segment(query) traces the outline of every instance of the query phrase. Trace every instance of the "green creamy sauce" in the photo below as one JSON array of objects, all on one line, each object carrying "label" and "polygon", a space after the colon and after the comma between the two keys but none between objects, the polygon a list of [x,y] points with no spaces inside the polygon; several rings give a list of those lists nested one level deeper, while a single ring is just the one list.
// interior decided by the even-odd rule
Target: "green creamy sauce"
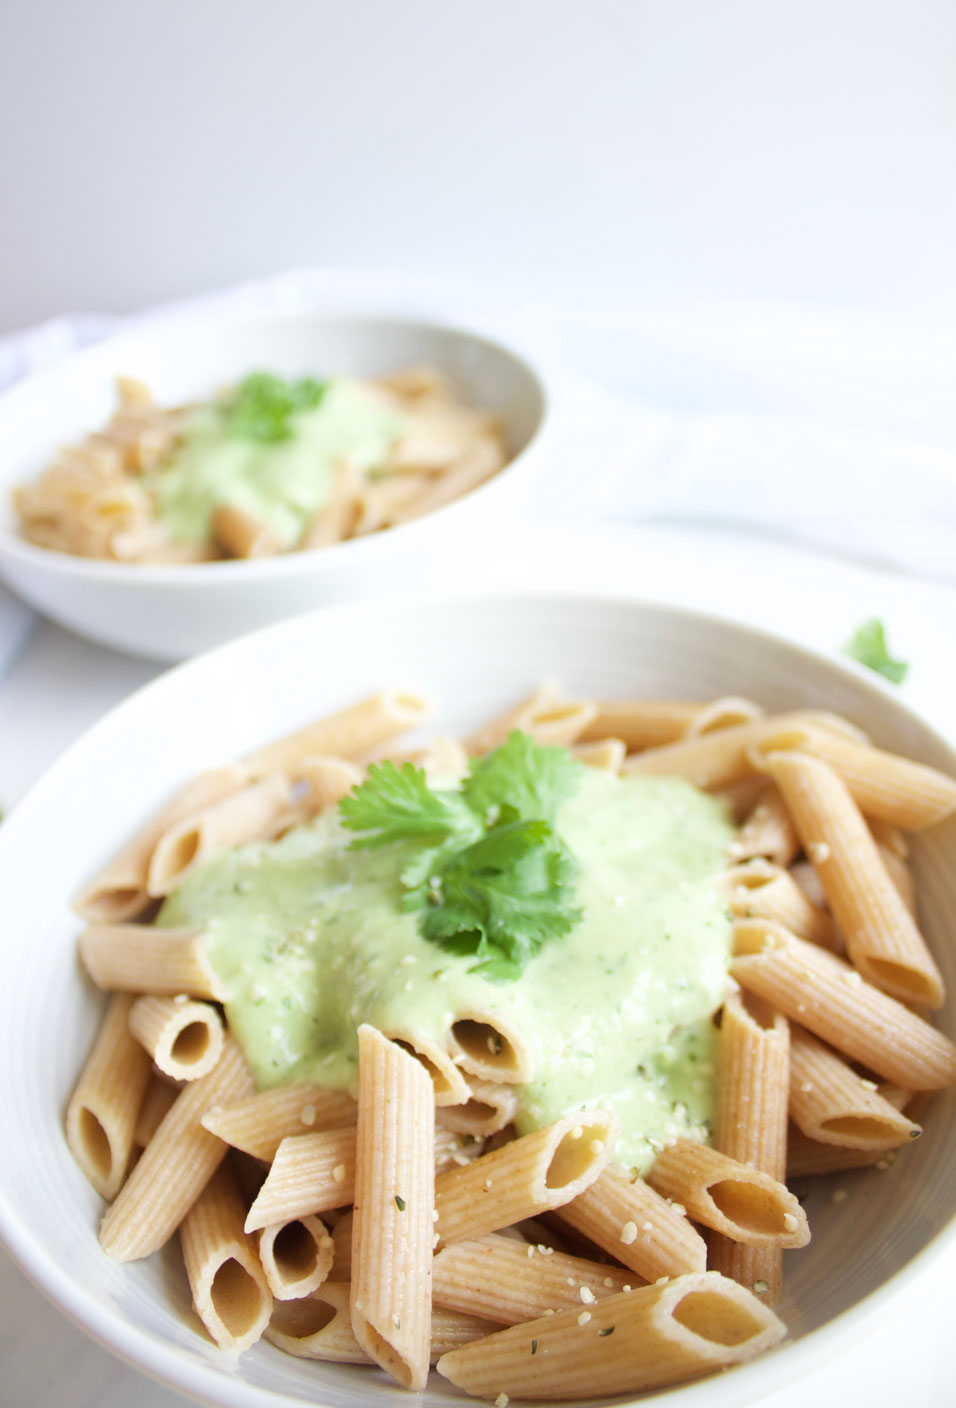
[{"label": "green creamy sauce", "polygon": [[725,993],[731,928],[713,884],[733,831],[720,804],[677,778],[619,778],[584,767],[578,791],[559,809],[558,829],[577,860],[576,900],[583,917],[568,936],[548,941],[515,982],[494,983],[468,970],[475,960],[453,955],[420,936],[416,915],[402,912],[400,873],[409,856],[408,844],[353,850],[334,810],[276,842],[247,844],[212,860],[192,874],[165,903],[158,921],[163,926],[210,924],[212,964],[228,986],[227,1014],[261,1087],[303,1080],[356,1091],[358,1024],[406,1028],[443,1040],[458,1013],[479,1008],[520,1031],[533,1056],[534,1078],[518,1088],[520,1133],[547,1124],[566,1112],[608,1101],[623,1123],[614,1157],[644,1171],[654,1159],[654,1143],[684,1134],[706,1138],[714,1110],[716,1037],[710,1018]]},{"label": "green creamy sauce", "polygon": [[174,542],[208,542],[214,509],[226,502],[274,530],[283,549],[295,546],[311,518],[326,504],[331,490],[334,465],[347,454],[360,471],[374,470],[406,427],[406,418],[381,405],[361,382],[341,378],[331,382],[317,407],[294,414],[290,419],[291,434],[288,439],[267,443],[241,438],[229,429],[226,401],[212,402],[196,408],[186,420],[182,441],[171,458],[142,478],[147,489],[155,495],[159,518]]}]

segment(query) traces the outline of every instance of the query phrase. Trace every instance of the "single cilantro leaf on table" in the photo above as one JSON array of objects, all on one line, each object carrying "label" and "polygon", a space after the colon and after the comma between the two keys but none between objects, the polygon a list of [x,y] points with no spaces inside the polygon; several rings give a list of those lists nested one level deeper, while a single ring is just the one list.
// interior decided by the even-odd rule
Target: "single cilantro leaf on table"
[{"label": "single cilantro leaf on table", "polygon": [[339,804],[343,825],[361,833],[352,846],[379,846],[395,842],[420,842],[420,847],[406,863],[401,875],[405,909],[418,914],[422,936],[456,954],[476,956],[475,970],[496,981],[513,979],[548,939],[568,933],[581,917],[573,903],[574,859],[552,825],[560,803],[573,792],[581,767],[565,750],[539,747],[527,736],[515,731],[501,747],[473,764],[460,792],[432,792],[423,770],[407,763],[400,768],[389,762],[370,767],[368,778]]},{"label": "single cilantro leaf on table", "polygon": [[871,619],[861,625],[844,648],[845,653],[865,666],[878,673],[894,684],[900,684],[905,680],[909,667],[907,663],[893,658],[888,647],[883,623],[877,619]]},{"label": "single cilantro leaf on table", "polygon": [[249,375],[239,384],[228,403],[227,422],[230,433],[239,438],[265,443],[281,442],[291,436],[290,418],[298,412],[319,406],[327,385],[309,377],[288,382],[271,373],[257,372]]}]

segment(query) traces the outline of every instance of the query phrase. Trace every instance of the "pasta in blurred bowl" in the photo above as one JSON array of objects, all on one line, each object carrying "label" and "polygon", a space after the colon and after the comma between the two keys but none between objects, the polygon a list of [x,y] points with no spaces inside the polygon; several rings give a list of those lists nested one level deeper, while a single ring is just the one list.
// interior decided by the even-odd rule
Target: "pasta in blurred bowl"
[{"label": "pasta in blurred bowl", "polygon": [[381,585],[424,585],[439,568],[482,543],[484,550],[507,528],[546,452],[547,392],[539,374],[522,356],[475,333],[411,320],[306,316],[157,322],[77,355],[29,379],[0,398],[0,574],[23,598],[63,624],[106,645],[161,659],[178,659],[298,611],[355,596]]},{"label": "pasta in blurred bowl", "polygon": [[[423,1401],[431,1408],[455,1403],[448,1380],[488,1399],[628,1393],[745,1359],[748,1342],[776,1349],[680,1390],[689,1406],[727,1408],[773,1391],[858,1339],[863,1326],[954,1241],[953,1001],[956,952],[949,938],[956,895],[956,754],[887,690],[852,668],[725,620],[632,600],[515,594],[391,596],[298,617],[214,651],[151,684],[95,727],[41,780],[0,829],[0,879],[7,907],[0,1050],[8,1075],[8,1142],[0,1182],[0,1229],[19,1265],[72,1317],[133,1364],[200,1400],[249,1408],[308,1400],[344,1408],[399,1401],[399,1390],[350,1343],[303,1359],[302,1341],[348,1323],[348,1276],[361,1277],[362,1060],[372,1061],[371,1095],[392,1089],[454,1143],[459,1116],[484,1122],[434,1182],[437,1217],[411,1177],[366,1191],[376,1224],[417,1229],[418,1256],[435,1256],[437,1358]],[[638,1070],[667,1095],[663,1138],[624,1145],[629,1105],[618,1075],[607,1105],[549,1106],[556,1080],[528,1069],[556,1044],[571,1058],[572,1105],[609,1069],[615,991],[642,989],[626,939],[629,911],[657,917],[659,948],[704,933],[692,970],[662,980],[681,1023],[724,1002],[719,1061],[743,1033],[773,1046],[780,1022],[791,1022],[790,1191],[762,1165],[748,1167],[745,1112],[708,1144],[706,1109],[678,1093],[655,1047]],[[281,1014],[310,983],[309,945],[337,935],[323,979],[332,1023],[346,1010],[359,1028],[358,1128],[348,1092],[298,1088],[290,1106],[261,1072],[296,1055]],[[114,1027],[150,1082],[150,1059],[187,1085],[153,1092],[130,1127],[130,1175],[118,1196],[93,1112],[93,1037]],[[209,1199],[233,1198],[212,1173],[226,1144],[273,1168],[241,1193],[262,1269],[252,1290],[238,1266],[202,1300]],[[523,1241],[495,1235],[497,1316],[446,1307],[477,1280],[466,1257],[504,1197]],[[303,1149],[323,1146],[325,1189],[298,1218],[314,1249],[284,1249],[272,1218],[295,1197]],[[607,1051],[575,1052],[587,1026],[560,1014],[585,995],[588,950],[601,957]],[[206,1196],[169,1214],[183,1179],[152,1177],[171,1140],[191,1130]],[[263,951],[284,977],[248,965],[275,863],[291,893],[287,928]],[[552,1326],[504,1303],[565,1256],[585,1279],[543,1292],[559,1299]],[[478,949],[470,904],[490,873],[511,924]],[[863,902],[894,918],[899,951],[852,927],[860,889],[843,881],[871,867]],[[678,1373],[668,1356],[621,1355],[620,1346],[650,1333],[706,1351]],[[234,1033],[280,1112],[240,1133],[254,1083],[237,1051]],[[212,915],[248,1003],[242,1011],[201,931]],[[517,1170],[528,1148],[545,1170],[530,1224]],[[524,997],[510,965],[543,943],[537,972],[555,978]],[[273,1286],[308,1263],[323,1284],[272,1304]],[[712,1243],[705,1273],[702,1226],[762,1255],[743,1266]],[[547,1386],[548,1359],[587,1341],[588,1358]],[[485,1372],[485,1332],[509,1316],[504,1355]],[[391,1022],[381,994],[417,1006],[421,1019]],[[712,965],[730,939],[740,996]],[[193,1301],[214,1336],[246,1348],[237,1363],[203,1335]],[[712,893],[715,848],[727,857],[725,905]],[[645,884],[667,883],[684,898],[664,913]],[[327,808],[335,805],[366,848],[348,849]],[[668,860],[640,820],[651,805],[669,844]],[[824,1099],[839,1089],[852,1092],[855,1114],[835,1114]],[[472,762],[458,792],[446,788],[465,756],[447,738],[461,739]],[[300,900],[318,882],[324,915],[302,916]],[[192,1296],[170,1226],[180,1215]],[[178,955],[175,976],[158,974],[157,951]],[[429,841],[424,869],[407,846],[415,834]],[[349,1054],[319,1044],[312,1055],[340,1064]],[[384,1328],[410,1328],[414,1300]],[[352,1328],[373,1303],[352,1295]],[[372,1355],[405,1377],[372,1335]],[[781,1294],[769,1284],[789,1246]],[[687,1090],[705,1089],[709,1075],[701,1063]],[[73,1163],[63,1126],[94,1183]],[[493,962],[493,980],[461,969]],[[520,1136],[504,1141],[501,1110]],[[221,1045],[219,1002],[231,1031]],[[566,891],[578,862],[582,888]],[[617,1138],[625,1163],[608,1163]]]}]

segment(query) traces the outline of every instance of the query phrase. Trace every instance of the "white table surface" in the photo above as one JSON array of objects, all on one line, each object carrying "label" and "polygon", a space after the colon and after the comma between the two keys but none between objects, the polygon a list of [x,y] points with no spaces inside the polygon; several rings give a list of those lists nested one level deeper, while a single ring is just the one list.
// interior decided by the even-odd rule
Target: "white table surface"
[{"label": "white table surface", "polygon": [[[956,588],[864,568],[748,536],[609,525],[579,530],[558,522],[543,530],[536,548],[506,572],[515,585],[553,581],[569,588],[594,587],[697,606],[765,626],[823,651],[836,653],[862,620],[878,615],[886,623],[893,650],[912,665],[901,694],[942,732],[956,737],[952,644],[956,618]],[[860,1339],[795,1383],[761,1400],[761,1408],[804,1408],[808,1398],[825,1407],[860,1400],[875,1408],[906,1401],[922,1408],[945,1408],[956,1403],[956,1364],[951,1323],[956,1262],[955,1247],[867,1323]],[[100,649],[47,623],[40,623],[0,683],[0,803],[8,808],[42,770],[92,722],[159,672],[161,666]],[[0,1256],[0,1404],[15,1408],[174,1408],[185,1400],[140,1376],[65,1322],[9,1261]]]}]

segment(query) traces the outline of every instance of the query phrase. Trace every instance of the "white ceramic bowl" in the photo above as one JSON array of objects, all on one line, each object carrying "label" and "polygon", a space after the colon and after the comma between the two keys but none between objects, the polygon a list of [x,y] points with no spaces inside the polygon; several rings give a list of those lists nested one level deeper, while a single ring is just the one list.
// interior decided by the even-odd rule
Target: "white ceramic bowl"
[{"label": "white ceramic bowl", "polygon": [[[308,315],[159,320],[73,356],[17,385],[0,398],[0,577],[29,603],[70,629],[108,646],[162,660],[178,660],[295,613],[385,588],[423,586],[446,575],[453,581],[455,564],[471,551],[486,557],[512,521],[543,459],[549,395],[540,374],[519,354],[470,331],[406,319]],[[252,561],[227,561],[183,566],[128,564],[79,558],[33,546],[19,537],[9,491],[43,471],[57,447],[103,425],[115,408],[115,378],[119,373],[143,379],[163,405],[199,398],[253,370],[266,369],[286,376],[381,375],[415,364],[432,364],[450,375],[466,402],[495,412],[503,421],[511,459],[504,469],[478,489],[442,509],[400,527],[330,547]]]},{"label": "white ceramic bowl", "polygon": [[[302,616],[226,646],[163,676],[116,709],[63,756],[0,828],[0,881],[4,983],[0,987],[0,1067],[4,1072],[4,1140],[0,1149],[0,1233],[24,1270],[66,1313],[125,1359],[200,1401],[238,1408],[275,1408],[306,1402],[345,1408],[402,1408],[411,1401],[376,1372],[296,1360],[260,1343],[234,1366],[198,1334],[174,1251],[134,1265],[114,1266],[98,1251],[95,1234],[101,1205],[72,1162],[61,1131],[64,1108],[103,1004],[78,971],[68,898],[180,780],[390,681],[422,687],[435,697],[440,728],[466,729],[549,675],[571,692],[704,698],[729,692],[750,695],[771,709],[806,703],[847,713],[882,743],[954,772],[954,753],[880,684],[785,641],[721,620],[672,608],[613,599],[485,595],[447,601],[389,598]],[[936,1099],[924,1136],[895,1170],[841,1176],[852,1196],[836,1208],[825,1191],[809,1194],[812,1246],[789,1257],[783,1313],[794,1337],[780,1349],[730,1373],[675,1391],[686,1408],[723,1408],[752,1402],[855,1340],[870,1313],[895,1295],[956,1236],[956,1121],[950,1093]],[[950,941],[956,904],[956,820],[913,839],[923,918],[951,992],[956,991],[956,946]],[[425,1408],[461,1403],[455,1391],[433,1375]],[[940,1021],[954,1033],[952,998]]]}]

